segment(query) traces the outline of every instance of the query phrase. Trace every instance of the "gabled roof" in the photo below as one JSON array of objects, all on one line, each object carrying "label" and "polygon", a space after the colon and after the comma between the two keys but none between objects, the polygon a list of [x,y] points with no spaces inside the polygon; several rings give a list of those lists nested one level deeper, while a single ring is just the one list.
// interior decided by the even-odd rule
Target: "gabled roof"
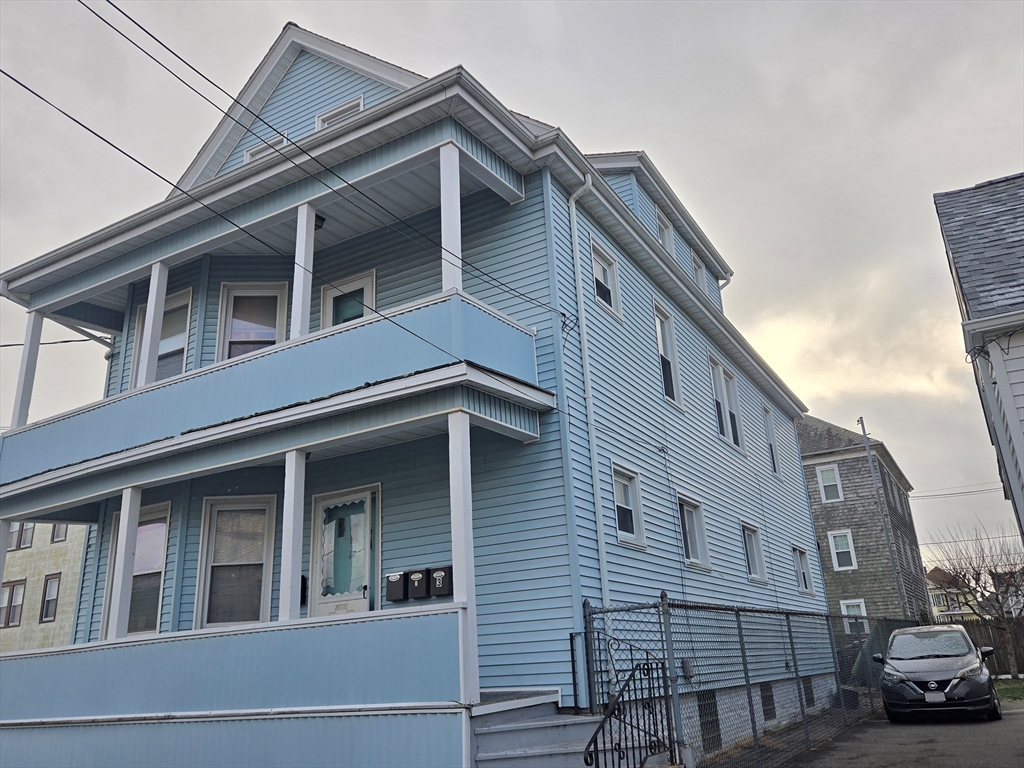
[{"label": "gabled roof", "polygon": [[[230,108],[179,181],[178,186],[189,189],[212,178],[229,153],[254,119],[253,113],[258,114],[299,54],[304,50],[357,72],[402,92],[425,81],[425,77],[316,34],[289,22],[285,26]],[[181,194],[176,190],[172,190],[170,197]]]},{"label": "gabled roof", "polygon": [[[863,438],[862,434],[805,414],[803,419],[797,421],[796,426],[802,459],[851,450],[859,450],[863,452]],[[869,444],[904,489],[908,492],[914,489],[882,441],[869,437]]]},{"label": "gabled roof", "polygon": [[1024,173],[981,183],[970,188],[935,194],[934,200],[964,321],[973,320],[1024,310]]},{"label": "gabled roof", "polygon": [[926,579],[939,588],[944,589],[966,589],[966,584],[961,580],[941,568],[936,566],[927,572]]}]

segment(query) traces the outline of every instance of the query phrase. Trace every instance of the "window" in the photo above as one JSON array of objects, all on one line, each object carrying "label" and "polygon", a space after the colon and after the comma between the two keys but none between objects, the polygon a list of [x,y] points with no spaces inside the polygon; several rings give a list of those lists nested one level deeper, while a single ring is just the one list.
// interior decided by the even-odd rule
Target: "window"
[{"label": "window", "polygon": [[15,521],[10,524],[9,536],[7,550],[11,551],[30,548],[33,543],[35,523]]},{"label": "window", "polygon": [[614,492],[618,538],[620,542],[635,544],[641,544],[643,539],[640,500],[636,475],[617,468],[613,470],[614,486]]},{"label": "window", "polygon": [[61,574],[58,573],[45,576],[39,622],[46,623],[55,621]]},{"label": "window", "polygon": [[355,98],[349,100],[318,115],[316,119],[316,130],[321,130],[332,126],[341,122],[352,115],[360,112],[363,108],[363,95],[361,94]]},{"label": "window", "polygon": [[758,528],[748,525],[742,525],[743,546],[745,559],[748,575],[751,579],[766,580],[763,557],[760,533]]},{"label": "window", "polygon": [[844,530],[829,531],[828,535],[834,570],[839,571],[857,569],[857,562],[851,532],[848,528]]},{"label": "window", "polygon": [[364,317],[369,312],[375,309],[375,271],[340,282],[324,286],[321,293],[321,321],[323,329],[346,323]]},{"label": "window", "polygon": [[692,564],[709,565],[704,526],[702,508],[699,504],[680,498],[678,502],[678,506],[682,529],[682,537],[685,561]]},{"label": "window", "polygon": [[806,550],[798,547],[793,547],[793,556],[798,588],[801,592],[809,593],[813,593],[813,584],[811,577],[808,554]]},{"label": "window", "polygon": [[266,348],[284,341],[287,306],[287,284],[245,283],[223,284],[222,290],[218,356],[219,360],[230,359]]},{"label": "window", "polygon": [[813,707],[815,703],[815,699],[813,685],[813,679],[809,676],[803,676],[801,680],[804,700],[807,707]]},{"label": "window", "polygon": [[676,362],[674,328],[671,316],[665,309],[655,305],[655,323],[657,343],[660,357],[663,391],[666,398],[673,401],[677,401]]},{"label": "window", "polygon": [[599,303],[617,314],[619,309],[616,267],[614,260],[599,249],[596,245],[592,245],[592,256],[595,285],[595,294]]},{"label": "window", "polygon": [[19,626],[21,621],[25,589],[26,584],[25,580],[3,583],[0,587],[0,628]]},{"label": "window", "polygon": [[[866,617],[866,611],[864,599],[856,599],[854,600],[844,600],[840,601],[841,614],[845,617]],[[856,619],[850,619],[844,618],[844,626],[846,634],[866,634],[868,630],[868,622],[862,618]]]},{"label": "window", "polygon": [[[170,503],[147,506],[140,510],[133,571],[127,630],[128,634],[157,632],[161,607],[167,542],[167,533]],[[111,546],[110,563],[115,561],[117,553],[117,534],[120,523],[120,515],[115,515],[111,536]],[[107,636],[108,609],[105,605],[103,619],[103,636]],[[108,571],[108,590],[112,589],[111,579],[113,572],[112,566]]]},{"label": "window", "polygon": [[[156,367],[155,382],[180,375],[184,372],[186,353],[189,331],[191,304],[191,289],[174,294],[166,298]],[[138,309],[135,334],[136,350],[140,350],[144,331],[147,305],[143,304]],[[137,353],[132,363],[131,386],[136,387],[138,370],[137,362],[140,357]]]},{"label": "window", "polygon": [[721,437],[731,442],[735,446],[740,447],[739,409],[735,378],[722,365],[712,358],[711,363],[711,374],[718,430]]},{"label": "window", "polygon": [[705,293],[707,292],[707,284],[706,269],[700,258],[694,255],[692,260],[694,272],[694,279],[701,291]]},{"label": "window", "polygon": [[197,627],[216,625],[269,621],[276,496],[256,497],[223,497],[206,499],[204,507],[204,534],[202,582],[199,593],[201,598]]},{"label": "window", "polygon": [[830,465],[828,466],[820,466],[816,468],[821,496],[823,502],[843,501],[843,496],[839,477],[837,465]]},{"label": "window", "polygon": [[773,415],[770,409],[764,405],[763,410],[769,465],[773,473],[778,474],[778,467]]},{"label": "window", "polygon": [[675,255],[674,231],[671,223],[661,210],[657,210],[657,216],[659,235],[661,242],[670,255]]},{"label": "window", "polygon": [[66,542],[68,524],[53,524],[51,532],[51,543]]},{"label": "window", "polygon": [[763,716],[765,721],[771,721],[776,719],[777,713],[774,695],[773,686],[771,682],[761,682],[760,689],[762,709]]},{"label": "window", "polygon": [[277,154],[285,145],[287,141],[287,134],[285,131],[283,135],[278,135],[263,139],[258,139],[256,144],[245,151],[244,160],[247,163],[267,156],[273,154]]}]

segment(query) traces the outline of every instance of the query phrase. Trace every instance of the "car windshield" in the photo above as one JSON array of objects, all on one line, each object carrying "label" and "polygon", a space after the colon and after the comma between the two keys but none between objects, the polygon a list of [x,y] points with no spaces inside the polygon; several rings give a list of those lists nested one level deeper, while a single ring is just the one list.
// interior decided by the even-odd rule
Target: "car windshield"
[{"label": "car windshield", "polygon": [[903,660],[930,658],[955,657],[965,655],[971,652],[971,647],[963,632],[956,630],[932,631],[917,633],[906,633],[893,636],[889,650],[889,658]]}]

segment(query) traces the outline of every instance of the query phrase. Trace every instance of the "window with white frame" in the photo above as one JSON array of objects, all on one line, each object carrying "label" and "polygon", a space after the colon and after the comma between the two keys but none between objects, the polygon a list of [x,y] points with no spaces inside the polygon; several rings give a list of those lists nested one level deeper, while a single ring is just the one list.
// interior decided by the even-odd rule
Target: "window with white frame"
[{"label": "window with white frame", "polygon": [[617,273],[615,261],[598,247],[592,243],[592,258],[594,275],[595,293],[598,302],[617,314],[619,307]]},{"label": "window with white frame", "polygon": [[11,551],[30,548],[33,542],[34,536],[35,523],[15,521],[10,524],[7,550]]},{"label": "window with white frame", "polygon": [[674,231],[671,223],[661,210],[657,209],[657,217],[659,236],[661,242],[670,255],[675,255]]},{"label": "window with white frame", "polygon": [[[139,515],[129,608],[127,633],[131,634],[157,632],[162,603],[170,504],[165,502],[141,508]],[[114,562],[117,554],[117,543],[120,515],[116,513],[112,524],[110,562]],[[107,636],[109,615],[106,605],[103,617],[103,635]],[[108,590],[112,589],[112,569],[108,569]]]},{"label": "window with white frame", "polygon": [[710,366],[713,392],[715,404],[718,431],[721,437],[737,447],[741,445],[740,421],[738,400],[735,377],[716,360],[711,357]]},{"label": "window with white frame", "polygon": [[794,546],[792,551],[797,584],[800,591],[808,594],[813,593],[813,584],[811,576],[808,552],[802,548]]},{"label": "window with white frame", "polygon": [[866,614],[865,600],[861,599],[855,599],[851,600],[841,600],[840,603],[841,612],[844,617],[860,617],[862,618],[844,618],[844,626],[846,634],[857,634],[862,635],[868,633],[868,622],[863,618]]},{"label": "window with white frame", "polygon": [[287,283],[224,283],[222,287],[220,320],[218,335],[218,360],[225,360],[258,351],[284,341],[287,310]]},{"label": "window with white frame", "polygon": [[822,502],[828,502],[843,501],[842,489],[837,465],[817,466],[816,468],[819,486]]},{"label": "window with white frame", "polygon": [[700,258],[694,255],[692,260],[694,272],[694,279],[701,291],[707,294],[707,282],[706,269]]},{"label": "window with white frame", "polygon": [[703,510],[701,504],[682,498],[678,498],[678,508],[681,522],[684,557],[687,563],[708,566],[709,562],[703,518]]},{"label": "window with white frame", "polygon": [[0,628],[20,626],[23,609],[26,581],[22,580],[6,582],[0,586]]},{"label": "window with white frame", "polygon": [[61,575],[60,573],[47,575],[44,579],[44,584],[40,612],[39,623],[48,623],[56,620],[56,615]]},{"label": "window with white frame", "polygon": [[356,97],[325,111],[316,116],[316,130],[321,130],[332,126],[341,122],[351,116],[359,112],[363,109],[363,94]]},{"label": "window with white frame", "polygon": [[[184,372],[189,331],[191,306],[191,288],[166,297],[156,365],[155,382],[180,375]],[[135,334],[136,344],[135,349],[140,351],[144,331],[147,307],[144,303],[138,308]],[[131,384],[134,389],[138,376],[138,361],[140,356],[137,352],[132,363]]]},{"label": "window with white frame", "polygon": [[763,406],[763,412],[769,465],[773,473],[778,474],[778,463],[776,447],[776,442],[774,426],[774,421],[772,413],[768,406]]},{"label": "window with white frame", "polygon": [[853,570],[857,568],[857,564],[852,535],[849,529],[829,531],[828,536],[834,570],[838,571]]},{"label": "window with white frame", "polygon": [[670,313],[662,307],[655,304],[655,325],[657,342],[659,353],[664,397],[678,403],[677,368],[676,348],[674,336],[674,324]]},{"label": "window with white frame", "polygon": [[354,321],[374,312],[375,306],[375,270],[364,274],[324,286],[321,293],[321,315],[322,329]]},{"label": "window with white frame", "polygon": [[755,525],[742,524],[742,543],[748,576],[752,579],[766,580],[760,530]]},{"label": "window with white frame", "polygon": [[197,615],[197,627],[269,621],[276,501],[274,496],[253,497],[218,497],[204,499],[204,513],[201,582],[197,591],[201,597]]},{"label": "window with white frame", "polygon": [[256,144],[246,150],[244,154],[244,162],[246,163],[257,160],[272,154],[278,154],[281,149],[283,149],[287,141],[287,132],[282,135],[277,135],[263,139],[258,139]]},{"label": "window with white frame", "polygon": [[619,541],[632,544],[640,544],[643,540],[641,505],[637,478],[635,474],[621,468],[616,467],[613,472],[614,494],[616,517],[616,523]]}]

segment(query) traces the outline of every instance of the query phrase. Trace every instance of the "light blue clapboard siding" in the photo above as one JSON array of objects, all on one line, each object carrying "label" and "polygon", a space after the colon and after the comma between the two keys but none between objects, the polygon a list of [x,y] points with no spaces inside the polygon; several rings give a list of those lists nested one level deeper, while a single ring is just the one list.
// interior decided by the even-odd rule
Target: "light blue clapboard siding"
[{"label": "light blue clapboard siding", "polygon": [[72,644],[84,643],[88,641],[96,580],[96,573],[97,567],[99,526],[94,524],[89,526],[83,553],[83,563],[82,578],[79,588],[71,640]]},{"label": "light blue clapboard siding", "polygon": [[602,175],[615,192],[629,208],[635,212],[636,198],[635,194],[634,177],[633,173],[610,173]]},{"label": "light blue clapboard siding", "polygon": [[635,186],[636,203],[634,209],[635,212],[642,223],[655,237],[659,237],[659,231],[656,206],[654,202],[641,185],[637,182]]},{"label": "light blue clapboard siding", "polygon": [[457,121],[451,120],[452,136],[458,144],[510,187],[522,194],[524,185],[522,175],[492,150],[483,142]]},{"label": "light blue clapboard siding", "polygon": [[285,134],[290,141],[297,141],[315,132],[317,115],[362,95],[364,108],[368,108],[395,94],[396,90],[357,72],[306,51],[301,51],[259,113],[260,119],[252,121],[251,132],[244,133],[216,175],[229,171],[243,164],[245,149],[264,146],[262,139],[278,138],[278,131]]},{"label": "light blue clapboard siding", "polygon": [[187,765],[208,768],[227,766],[337,766],[341,768],[364,768],[371,765],[392,768],[447,768],[462,764],[462,715],[457,711],[450,713],[394,713],[339,717],[317,716],[233,720],[5,729],[0,745],[0,763],[9,768],[91,768],[99,763],[112,768],[163,768],[168,765]]}]

